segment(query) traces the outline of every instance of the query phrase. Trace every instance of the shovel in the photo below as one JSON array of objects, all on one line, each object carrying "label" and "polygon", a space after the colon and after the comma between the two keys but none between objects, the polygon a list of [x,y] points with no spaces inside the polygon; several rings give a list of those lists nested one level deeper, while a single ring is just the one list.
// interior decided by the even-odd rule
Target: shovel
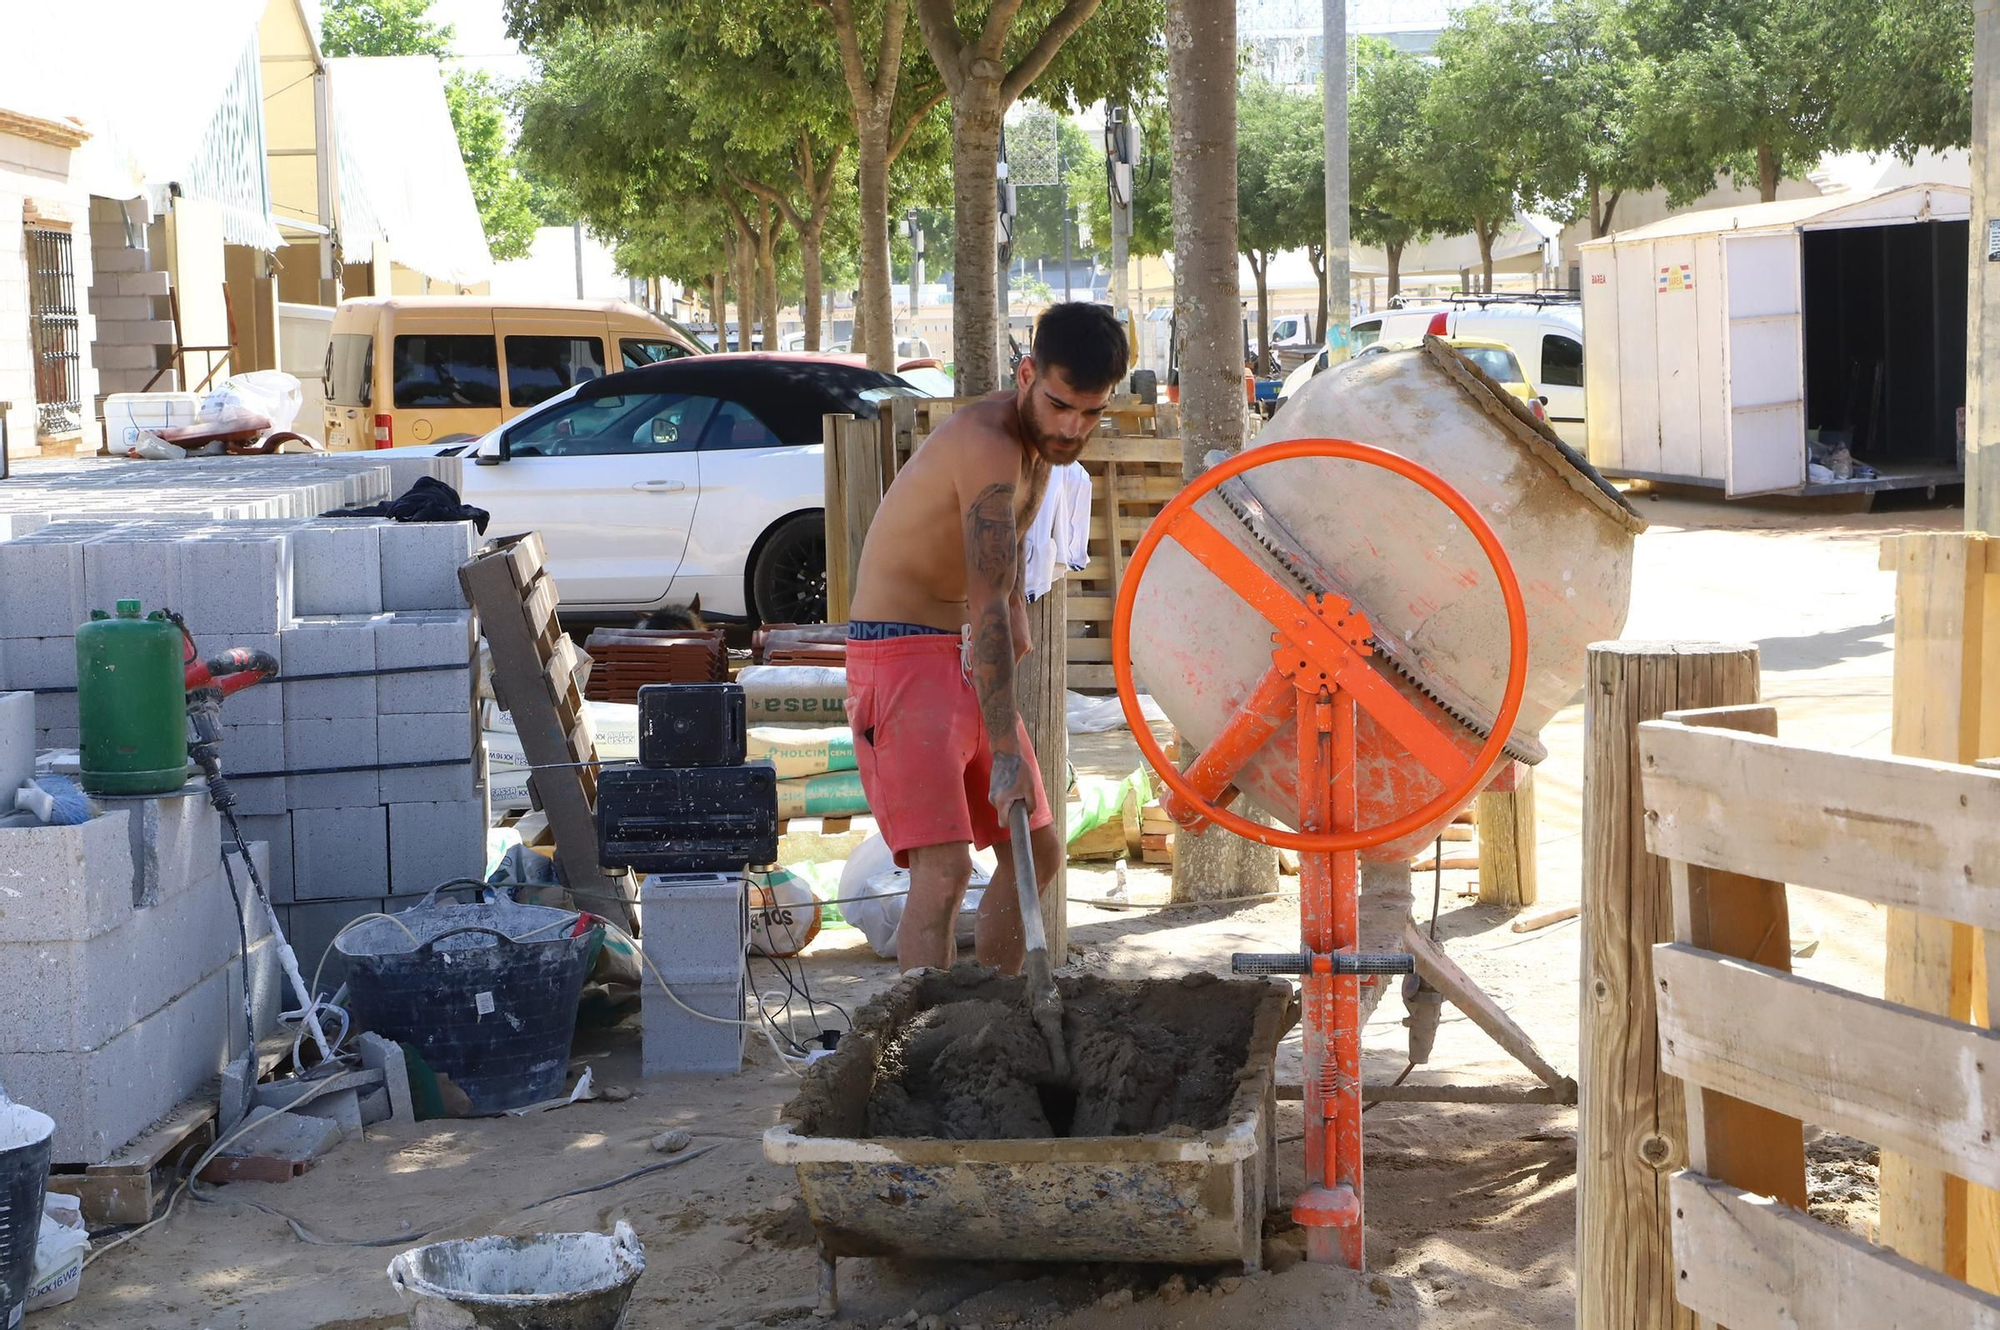
[{"label": "shovel", "polygon": [[1017,802],[1011,807],[1009,822],[1015,875],[1026,950],[1023,972],[1030,1016],[1045,1039],[1051,1056],[1053,1081],[1066,1083],[1070,1074],[1062,1027],[1063,1007],[1053,979],[1044,926],[1040,910],[1027,802]]}]

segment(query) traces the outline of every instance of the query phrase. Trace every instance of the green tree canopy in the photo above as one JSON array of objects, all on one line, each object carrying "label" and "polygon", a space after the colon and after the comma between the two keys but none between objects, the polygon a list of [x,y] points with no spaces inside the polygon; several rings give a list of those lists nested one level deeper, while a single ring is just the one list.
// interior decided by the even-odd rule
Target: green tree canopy
[{"label": "green tree canopy", "polygon": [[[1238,97],[1238,248],[1250,263],[1258,292],[1257,328],[1260,362],[1266,373],[1275,368],[1270,349],[1269,265],[1279,253],[1324,244],[1325,226],[1322,103],[1316,95],[1283,88],[1257,77],[1244,83]],[[1307,157],[1320,159],[1317,171]]]}]

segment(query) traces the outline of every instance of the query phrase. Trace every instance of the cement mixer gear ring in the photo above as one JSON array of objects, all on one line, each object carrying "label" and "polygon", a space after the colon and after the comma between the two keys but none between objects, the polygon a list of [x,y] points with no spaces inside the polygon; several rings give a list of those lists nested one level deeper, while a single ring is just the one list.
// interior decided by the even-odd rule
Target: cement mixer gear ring
[{"label": "cement mixer gear ring", "polygon": [[[1127,562],[1114,611],[1111,659],[1121,706],[1139,749],[1166,785],[1205,820],[1254,842],[1303,853],[1363,850],[1399,839],[1458,809],[1482,788],[1492,770],[1505,755],[1506,743],[1521,706],[1527,674],[1527,610],[1512,564],[1492,527],[1462,494],[1431,469],[1391,451],[1353,441],[1327,438],[1294,440],[1243,450],[1189,482],[1148,526]],[[1150,558],[1180,517],[1191,512],[1195,502],[1235,477],[1262,465],[1304,458],[1346,460],[1377,466],[1410,480],[1444,504],[1476,539],[1500,586],[1508,623],[1508,665],[1502,702],[1491,731],[1461,779],[1425,805],[1379,826],[1332,833],[1292,832],[1261,825],[1206,800],[1166,757],[1139,707],[1132,675],[1130,631],[1138,590]]]},{"label": "cement mixer gear ring", "polygon": [[[1215,495],[1242,524],[1246,531],[1305,592],[1318,597],[1331,593],[1344,595],[1325,571],[1309,565],[1301,543],[1271,514],[1265,510],[1240,478],[1216,487]],[[1399,644],[1390,638],[1375,636],[1368,639],[1377,663],[1400,677],[1465,728],[1483,739],[1495,732],[1491,720],[1479,717],[1469,704],[1444,695],[1440,688],[1420,675]],[[1538,742],[1510,734],[1506,756],[1535,766],[1546,758],[1546,751]]]}]

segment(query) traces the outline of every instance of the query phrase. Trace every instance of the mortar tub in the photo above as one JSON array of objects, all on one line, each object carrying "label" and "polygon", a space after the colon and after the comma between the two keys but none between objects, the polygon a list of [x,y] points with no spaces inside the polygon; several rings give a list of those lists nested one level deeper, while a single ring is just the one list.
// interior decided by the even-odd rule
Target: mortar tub
[{"label": "mortar tub", "polygon": [[[892,1256],[930,1260],[1113,1262],[1260,1267],[1263,1215],[1276,1204],[1275,1060],[1279,1042],[1298,1016],[1290,985],[1280,978],[1224,981],[1262,986],[1246,1048],[1246,1060],[1223,1124],[1210,1131],[1045,1139],[955,1140],[818,1134],[802,1091],[763,1137],[766,1160],[795,1168],[819,1245],[821,1314],[836,1312],[835,1262],[842,1256]],[[866,1030],[851,1034],[807,1075],[827,1078],[835,1101],[865,1104],[882,1050]],[[922,978],[922,971],[906,977],[881,1000],[890,1001]]]},{"label": "mortar tub", "polygon": [[[1528,616],[1528,672],[1509,752],[1524,761],[1540,761],[1539,731],[1581,688],[1588,644],[1621,636],[1629,602],[1634,540],[1646,523],[1614,489],[1511,396],[1445,343],[1429,338],[1422,347],[1370,355],[1315,377],[1267,424],[1250,447],[1316,437],[1352,439],[1400,454],[1435,471],[1469,500],[1494,528],[1517,574]],[[1250,471],[1224,490],[1253,498],[1292,556],[1323,584],[1352,600],[1401,667],[1458,714],[1490,725],[1505,691],[1507,620],[1496,580],[1471,533],[1419,487],[1381,468],[1332,459],[1297,459]],[[1207,747],[1272,666],[1272,625],[1175,541],[1160,544],[1137,593],[1130,641],[1135,673],[1192,747]],[[1364,712],[1357,727],[1360,825],[1380,825],[1437,797],[1445,788]],[[1250,801],[1287,826],[1298,821],[1296,725],[1288,719],[1231,781]],[[1219,494],[1210,494],[1194,510],[1284,583],[1288,577]],[[1410,677],[1383,667],[1388,683],[1434,718],[1469,761],[1483,737],[1428,699]],[[1428,827],[1362,853],[1371,860],[1404,861],[1428,844],[1456,810],[1446,810]]]}]

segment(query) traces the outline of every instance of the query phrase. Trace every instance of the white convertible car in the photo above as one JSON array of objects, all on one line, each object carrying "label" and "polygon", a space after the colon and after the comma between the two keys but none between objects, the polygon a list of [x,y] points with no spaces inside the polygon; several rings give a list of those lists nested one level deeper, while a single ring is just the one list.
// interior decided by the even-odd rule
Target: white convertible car
[{"label": "white convertible car", "polygon": [[896,376],[821,357],[748,354],[689,357],[610,375],[576,386],[474,441],[396,449],[397,454],[466,455],[462,499],[493,514],[488,536],[531,530],[541,533],[564,608],[587,613],[638,613],[699,598],[704,616],[767,622],[816,622],[826,613],[822,417],[830,412],[873,416],[884,398],[927,395]]}]

